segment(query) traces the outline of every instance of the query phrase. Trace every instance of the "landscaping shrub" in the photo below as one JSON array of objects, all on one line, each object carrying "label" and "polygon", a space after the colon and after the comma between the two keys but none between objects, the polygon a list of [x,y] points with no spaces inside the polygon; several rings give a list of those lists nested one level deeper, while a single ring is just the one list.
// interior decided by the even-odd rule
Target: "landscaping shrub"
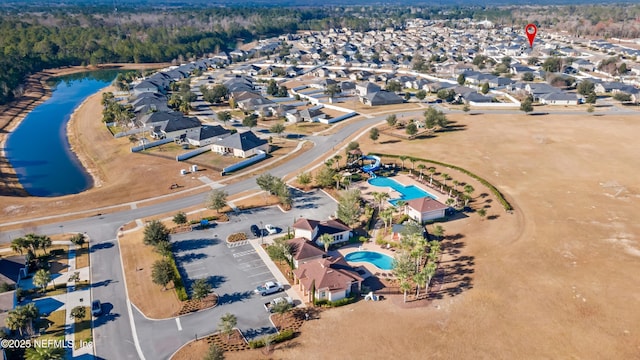
[{"label": "landscaping shrub", "polygon": [[[463,168],[453,165],[433,160],[411,157],[409,158],[419,161],[427,162],[457,170],[475,179],[488,188],[496,197],[506,211],[514,210],[510,203],[506,200],[499,190],[486,180],[471,172]],[[399,155],[384,154],[378,153],[370,153],[370,155],[382,156],[392,158],[399,158]]]},{"label": "landscaping shrub", "polygon": [[[284,329],[278,333],[270,336],[269,337],[271,343],[278,343],[286,341],[291,339],[296,335],[292,329]],[[265,346],[265,337],[258,339],[249,341],[249,347],[252,349],[260,348]]]},{"label": "landscaping shrub", "polygon": [[408,214],[404,214],[400,216],[397,222],[398,224],[402,224],[407,221],[409,220],[409,216]]},{"label": "landscaping shrub", "polygon": [[184,286],[173,255],[172,253],[169,257],[171,263],[174,271],[174,278],[173,282],[176,293],[180,301],[187,301],[189,298],[186,290]]},{"label": "landscaping shrub", "polygon": [[15,286],[11,284],[5,283],[7,282],[4,282],[0,283],[0,293],[3,293],[9,291],[14,290]]},{"label": "landscaping shrub", "polygon": [[247,239],[247,237],[245,233],[236,233],[229,235],[229,237],[227,239],[228,242],[233,242],[242,241]]},{"label": "landscaping shrub", "polygon": [[315,304],[316,306],[327,307],[338,307],[346,305],[351,303],[355,301],[355,297],[348,297],[350,298],[345,298],[335,301],[330,301],[326,299],[316,300]]}]

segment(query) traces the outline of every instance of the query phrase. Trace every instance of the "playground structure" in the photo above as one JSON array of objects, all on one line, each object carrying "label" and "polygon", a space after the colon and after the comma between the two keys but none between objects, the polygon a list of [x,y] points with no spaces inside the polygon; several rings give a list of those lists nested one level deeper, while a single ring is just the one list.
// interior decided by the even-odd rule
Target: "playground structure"
[{"label": "playground structure", "polygon": [[[381,161],[380,157],[372,155],[364,155],[358,150],[354,150],[348,154],[347,167],[360,167],[361,170],[366,173],[372,178],[376,178],[375,172],[381,168]],[[370,163],[365,163],[365,161],[373,161]]]}]

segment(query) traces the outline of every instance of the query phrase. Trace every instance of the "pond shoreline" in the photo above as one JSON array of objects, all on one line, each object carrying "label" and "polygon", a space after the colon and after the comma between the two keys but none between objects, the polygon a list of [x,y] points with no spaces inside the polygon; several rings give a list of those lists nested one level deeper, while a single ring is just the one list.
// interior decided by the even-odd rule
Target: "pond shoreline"
[{"label": "pond shoreline", "polygon": [[[0,107],[0,196],[21,197],[27,197],[31,196],[18,180],[16,172],[8,160],[5,151],[6,142],[9,136],[22,122],[31,111],[46,101],[51,97],[52,91],[46,82],[52,78],[78,73],[102,70],[122,70],[156,68],[167,64],[104,64],[106,65],[82,67],[84,66],[77,66],[43,70],[28,77],[25,82],[24,93],[16,100]],[[67,135],[69,139],[70,149],[80,161],[86,173],[93,178],[94,184],[85,191],[95,187],[100,180],[95,176],[95,170],[86,167],[87,162],[80,150],[74,148],[70,138],[75,136],[72,129],[69,125],[79,110],[92,95],[75,109],[67,125]]]}]

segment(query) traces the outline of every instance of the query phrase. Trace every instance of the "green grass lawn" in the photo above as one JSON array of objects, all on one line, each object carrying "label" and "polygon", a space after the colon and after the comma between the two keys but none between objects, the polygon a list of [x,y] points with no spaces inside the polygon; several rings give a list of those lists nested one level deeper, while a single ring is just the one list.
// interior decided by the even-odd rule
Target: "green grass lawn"
[{"label": "green grass lawn", "polygon": [[90,307],[85,307],[86,311],[85,317],[79,321],[76,320],[74,328],[74,348],[76,349],[80,348],[81,342],[87,342],[92,341],[91,322],[91,311]]}]

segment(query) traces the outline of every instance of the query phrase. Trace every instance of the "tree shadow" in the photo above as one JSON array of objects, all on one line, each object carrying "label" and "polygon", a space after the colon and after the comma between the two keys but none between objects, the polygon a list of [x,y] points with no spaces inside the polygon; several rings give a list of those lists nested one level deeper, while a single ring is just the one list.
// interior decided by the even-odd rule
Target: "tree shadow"
[{"label": "tree shadow", "polygon": [[253,294],[253,292],[251,291],[247,291],[243,292],[236,292],[229,294],[224,294],[218,297],[218,304],[222,305],[223,304],[229,304],[240,301],[243,301],[250,298]]},{"label": "tree shadow", "polygon": [[494,220],[499,218],[500,216],[501,215],[493,214],[495,215],[491,215],[487,216],[487,220]]},{"label": "tree shadow", "polygon": [[115,245],[111,242],[106,242],[97,244],[91,246],[90,251],[91,252],[102,249],[107,249],[112,247]]},{"label": "tree shadow", "polygon": [[176,262],[183,263],[191,263],[191,262],[204,259],[208,257],[208,255],[203,253],[189,253],[184,255],[176,256],[175,258]]},{"label": "tree shadow", "polygon": [[105,287],[111,284],[112,283],[118,283],[118,281],[114,281],[110,279],[106,279],[108,280],[99,281],[101,282],[96,282],[91,284],[91,287],[100,287],[105,286]]},{"label": "tree shadow", "polygon": [[183,240],[172,242],[172,246],[174,253],[178,252],[201,249],[221,243],[219,239],[205,238],[207,239],[193,239]]},{"label": "tree shadow", "polygon": [[219,275],[213,275],[208,278],[207,281],[214,289],[217,288],[223,284],[227,280],[225,276]]},{"label": "tree shadow", "polygon": [[388,140],[379,142],[379,144],[391,144],[398,143],[401,141],[396,139],[390,139],[392,140]]}]

